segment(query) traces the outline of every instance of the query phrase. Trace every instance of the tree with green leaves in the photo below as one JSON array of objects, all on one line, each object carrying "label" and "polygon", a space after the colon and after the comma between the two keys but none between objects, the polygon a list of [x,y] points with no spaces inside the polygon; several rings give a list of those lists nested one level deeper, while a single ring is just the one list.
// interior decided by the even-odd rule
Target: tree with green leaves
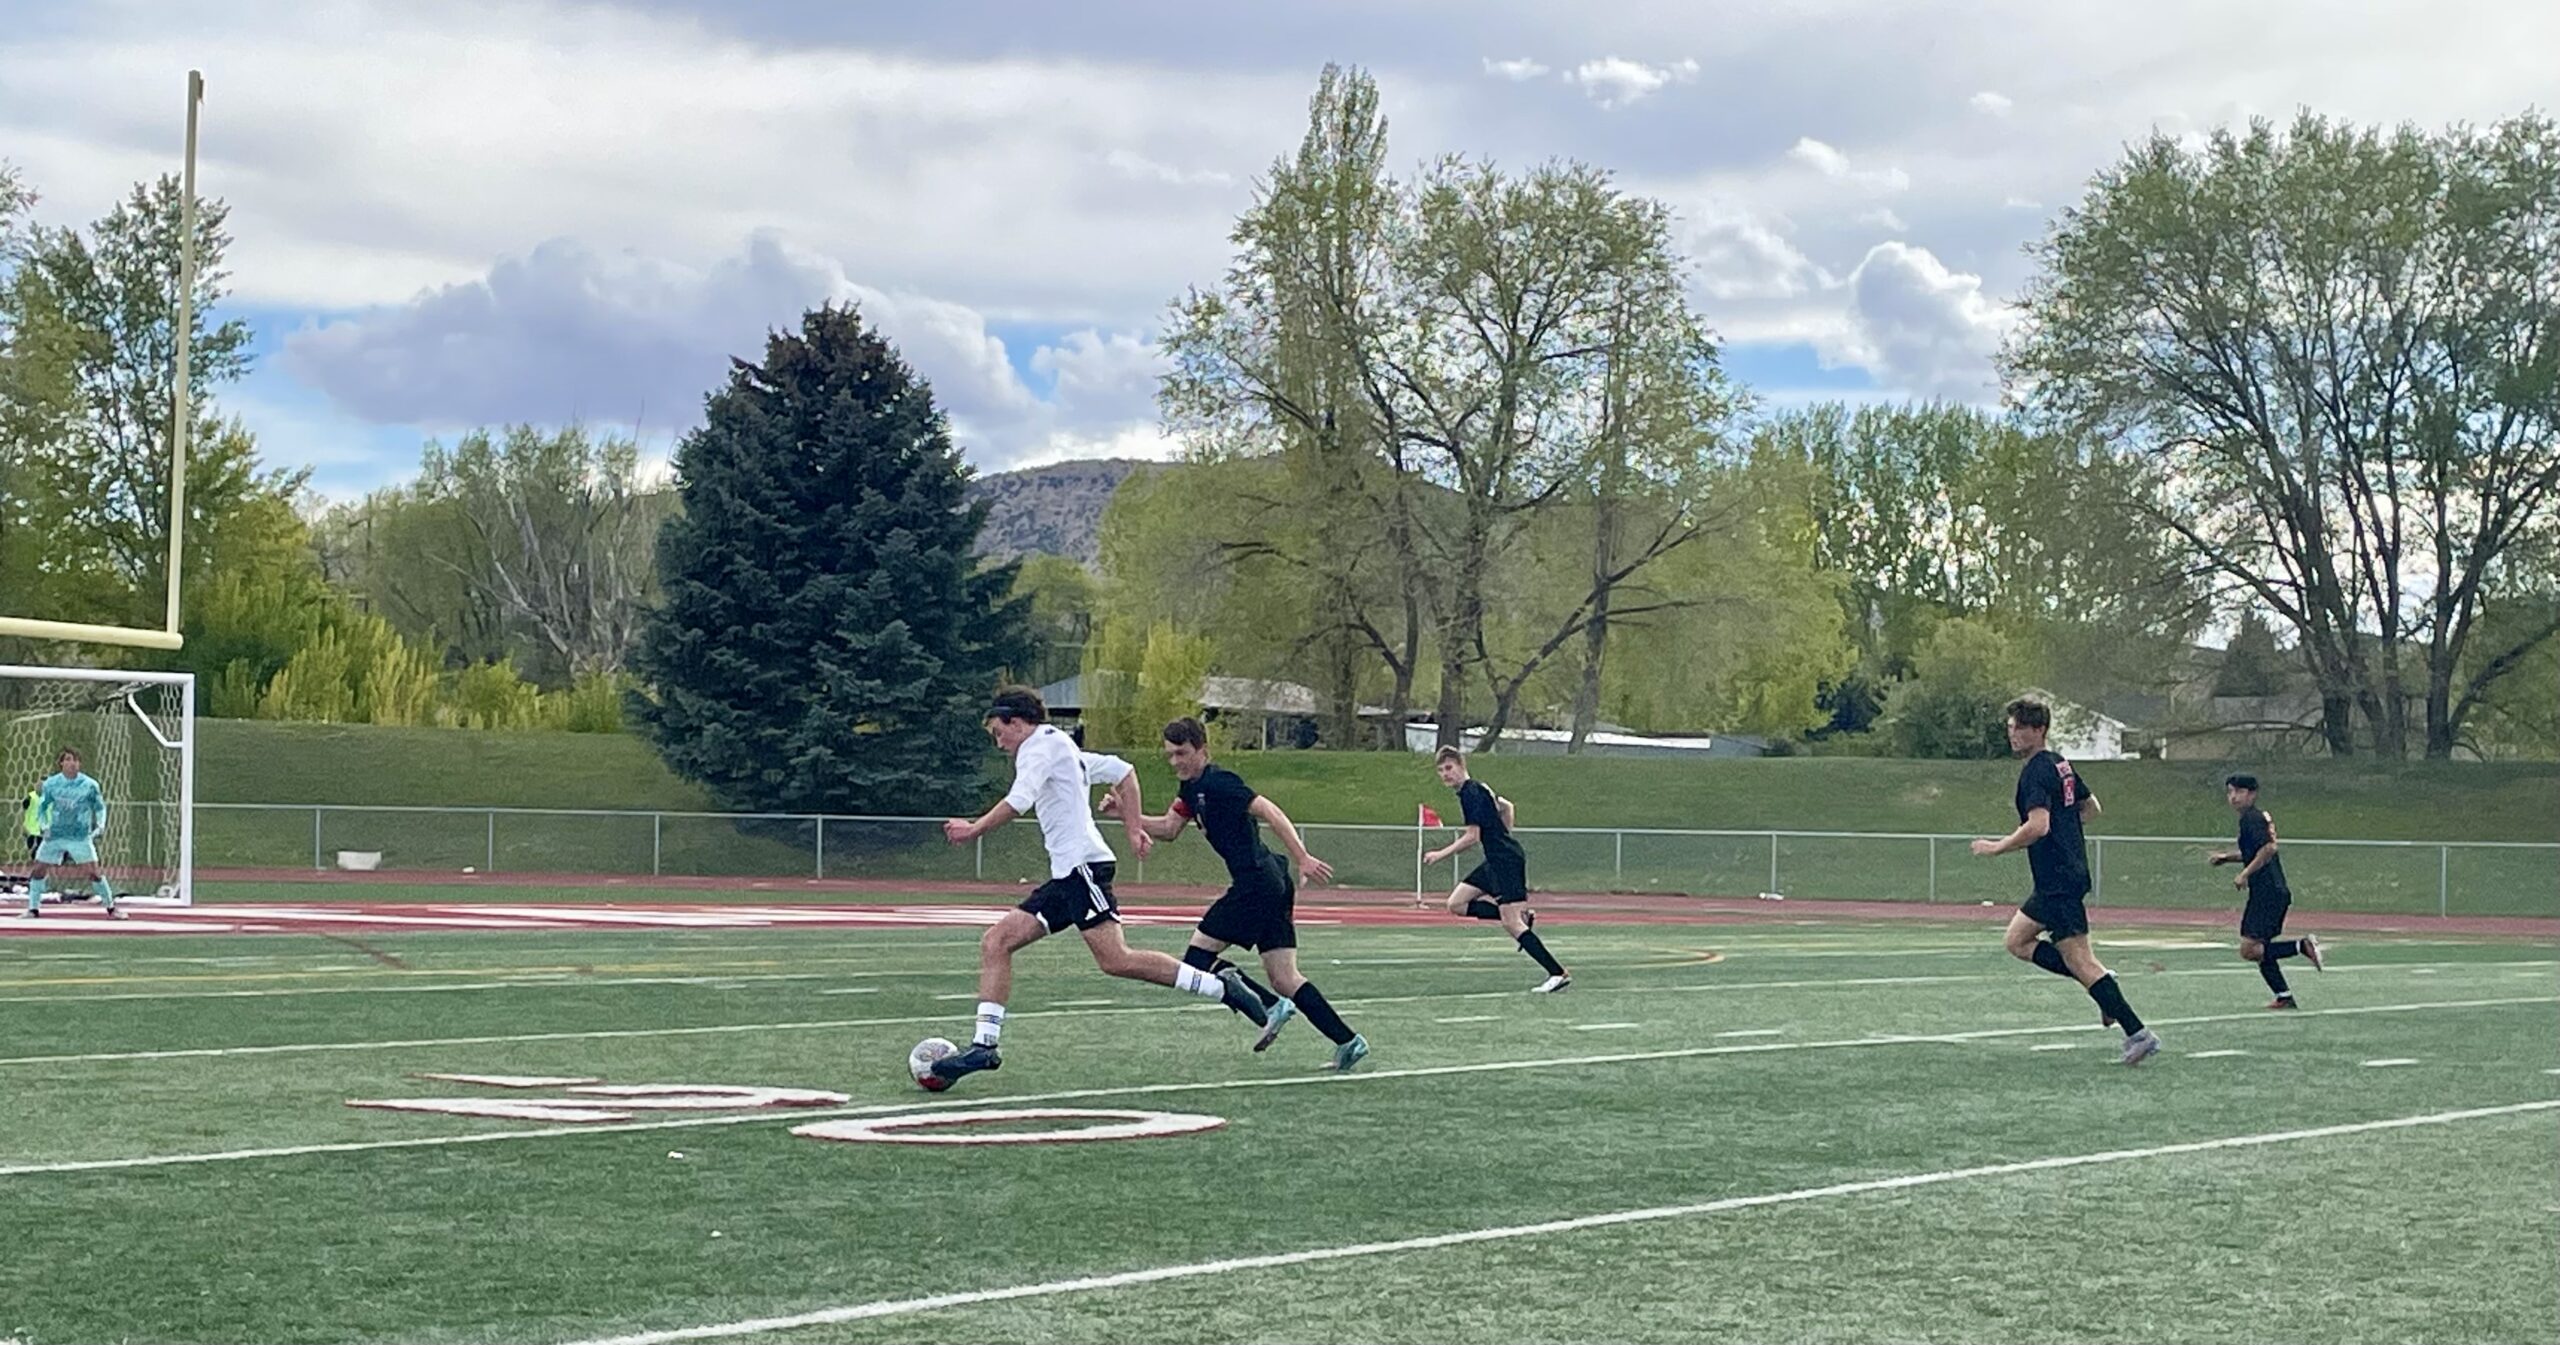
[{"label": "tree with green leaves", "polygon": [[1914,658],[1914,677],[1896,687],[1889,699],[1886,721],[1899,755],[1926,758],[1995,759],[2009,755],[2001,707],[2018,693],[2018,657],[2013,645],[1992,622],[1961,616],[1939,624]]},{"label": "tree with green leaves", "polygon": [[2257,606],[2291,628],[2322,693],[2326,742],[2338,755],[2356,751],[2359,718],[2371,751],[2405,756],[2416,702],[2426,755],[2449,756],[2471,714],[2560,629],[2560,616],[2497,631],[2498,647],[2482,649],[2483,614],[2506,594],[2542,582],[2519,565],[2541,554],[2560,519],[2560,125],[2534,112],[2481,128],[2374,130],[2305,113],[2283,132],[2264,120],[2193,147],[2157,134],[2102,172],[2035,250],[2043,271],[2025,297],[2026,321],[2005,362],[2036,408],[2055,423],[2112,436],[2141,458],[2156,487],[2144,508],[2240,605]]},{"label": "tree with green leaves", "polygon": [[644,681],[631,712],[671,768],[739,808],[813,812],[937,812],[961,806],[977,794],[985,750],[979,715],[1000,671],[1026,661],[1025,604],[1011,596],[1012,566],[979,567],[972,556],[987,507],[967,500],[969,472],[925,383],[853,307],[829,305],[806,313],[798,332],[771,335],[760,362],[735,361],[728,383],[707,400],[705,423],[681,441],[675,462],[684,511],[663,525],[656,552],[663,601],[644,621],[632,666]]}]

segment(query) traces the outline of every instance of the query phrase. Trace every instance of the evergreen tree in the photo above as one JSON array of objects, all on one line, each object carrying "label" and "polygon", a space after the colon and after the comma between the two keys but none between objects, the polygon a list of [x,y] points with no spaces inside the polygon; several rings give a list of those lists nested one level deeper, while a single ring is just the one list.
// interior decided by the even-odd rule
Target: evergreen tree
[{"label": "evergreen tree", "polygon": [[2275,694],[2283,689],[2285,664],[2272,627],[2254,608],[2244,610],[2226,650],[2213,687],[2213,695],[2229,697],[2261,697]]},{"label": "evergreen tree", "polygon": [[734,806],[773,811],[939,813],[978,803],[986,748],[978,714],[1003,669],[1026,658],[1025,603],[1010,597],[1014,566],[978,568],[972,553],[987,507],[965,498],[970,475],[926,386],[852,308],[829,305],[806,314],[800,333],[771,335],[761,365],[736,360],[727,386],[707,399],[705,424],[680,443],[676,461],[683,511],[664,525],[655,554],[664,599],[645,621],[633,663],[647,689],[633,699],[632,714],[671,768]]}]

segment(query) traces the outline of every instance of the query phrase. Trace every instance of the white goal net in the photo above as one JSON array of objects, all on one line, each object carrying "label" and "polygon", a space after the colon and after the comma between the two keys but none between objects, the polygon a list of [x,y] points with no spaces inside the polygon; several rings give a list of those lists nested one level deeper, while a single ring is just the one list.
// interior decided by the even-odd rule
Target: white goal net
[{"label": "white goal net", "polygon": [[[192,834],[194,683],[190,674],[0,665],[0,801],[0,819],[5,819],[5,849],[0,849],[0,886],[23,893],[30,860],[23,824],[29,793],[54,772],[65,747],[81,754],[83,772],[96,778],[107,803],[106,825],[96,840],[101,871],[121,897],[189,902],[192,895]],[[47,900],[84,898],[93,888],[87,882],[50,882]]]}]

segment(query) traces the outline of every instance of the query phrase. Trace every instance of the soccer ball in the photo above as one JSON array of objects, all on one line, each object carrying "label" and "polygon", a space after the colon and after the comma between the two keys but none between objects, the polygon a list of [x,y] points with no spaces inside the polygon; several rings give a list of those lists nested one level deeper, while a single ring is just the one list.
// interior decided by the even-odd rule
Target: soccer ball
[{"label": "soccer ball", "polygon": [[910,1072],[917,1084],[927,1091],[938,1092],[948,1088],[951,1082],[933,1074],[931,1068],[934,1062],[957,1053],[958,1048],[949,1040],[937,1037],[921,1040],[910,1052],[909,1061]]}]

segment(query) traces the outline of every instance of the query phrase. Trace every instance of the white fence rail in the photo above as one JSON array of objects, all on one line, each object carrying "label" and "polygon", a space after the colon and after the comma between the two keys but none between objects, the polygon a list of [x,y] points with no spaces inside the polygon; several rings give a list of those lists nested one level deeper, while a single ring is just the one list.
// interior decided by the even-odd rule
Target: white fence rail
[{"label": "white fence rail", "polygon": [[[383,870],[758,880],[845,879],[1026,883],[1046,875],[1035,826],[1009,826],[964,849],[946,846],[936,818],[620,810],[199,804],[198,864],[210,868],[334,868],[340,851],[379,855]],[[1783,895],[1789,898],[2013,903],[2027,883],[2023,857],[1977,860],[1966,847],[1971,835],[1939,833],[1617,828],[1523,828],[1533,885],[1547,890]],[[2297,902],[2309,910],[2560,917],[2560,843],[2288,839],[2281,852]],[[2090,837],[2095,899],[2120,905],[2210,908],[2238,904],[2229,868],[2208,868],[2204,853],[2230,847],[2230,837]],[[1451,833],[1388,825],[1300,824],[1311,849],[1334,865],[1341,883],[1368,888],[1448,887],[1472,860],[1464,854],[1435,874],[1418,874],[1417,851]],[[1197,836],[1159,847],[1151,861],[1123,860],[1128,879],[1212,886],[1223,881],[1222,868]]]}]

